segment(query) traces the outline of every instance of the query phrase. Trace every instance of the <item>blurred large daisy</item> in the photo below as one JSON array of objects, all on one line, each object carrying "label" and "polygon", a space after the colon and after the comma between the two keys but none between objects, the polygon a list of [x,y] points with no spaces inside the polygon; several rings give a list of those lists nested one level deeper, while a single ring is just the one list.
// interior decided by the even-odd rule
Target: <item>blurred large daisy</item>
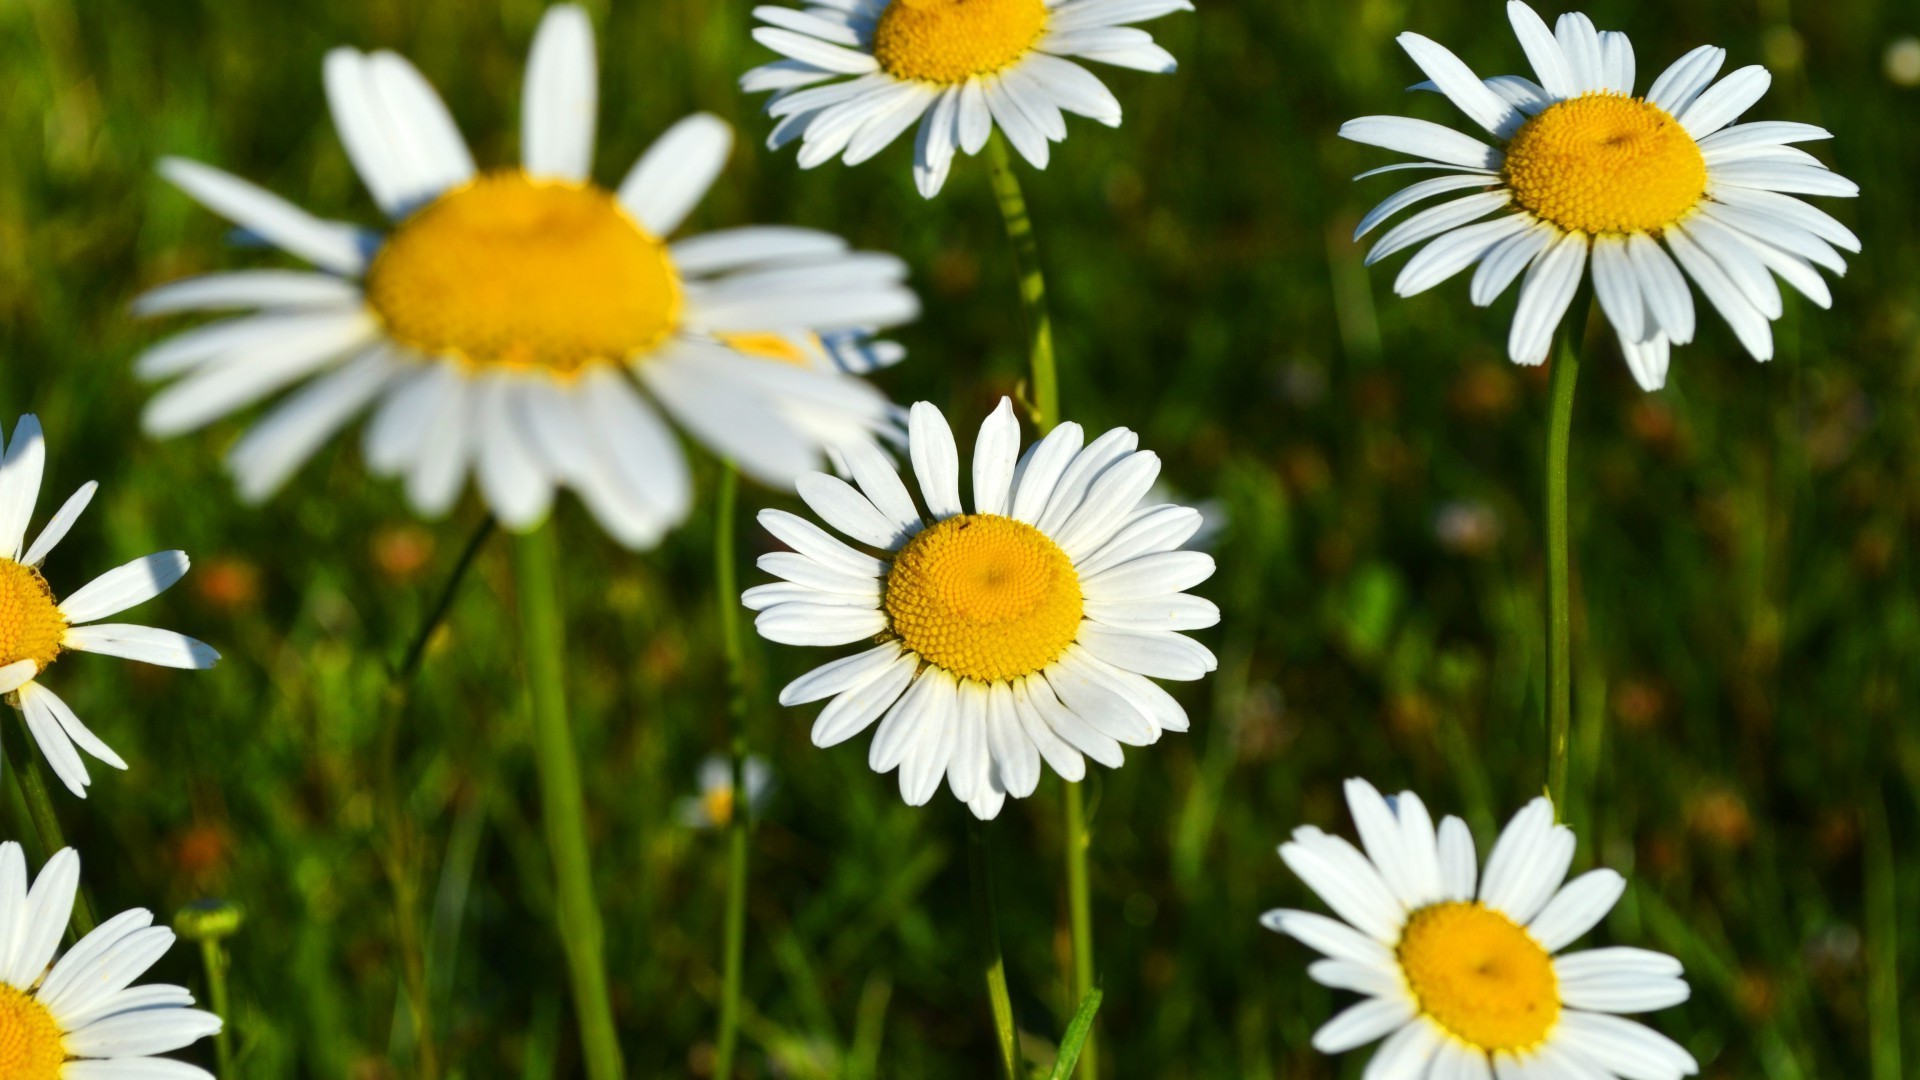
[{"label": "blurred large daisy", "polygon": [[1183,592],[1213,574],[1212,556],[1180,548],[1203,524],[1196,510],[1172,505],[1142,506],[1161,466],[1131,431],[1119,427],[1086,444],[1079,425],[1066,422],[1021,454],[1019,423],[1005,398],[982,426],[972,459],[972,512],[960,501],[961,462],[946,418],[928,403],[914,405],[909,420],[910,454],[925,513],[887,458],[869,444],[848,452],[853,484],[820,473],[802,477],[797,490],[819,518],[855,542],[848,544],[800,516],[772,509],[759,514],[764,527],[793,550],[762,556],[758,565],[783,581],[746,590],[761,635],[785,644],[835,646],[873,639],[874,647],[816,669],[785,687],[779,700],[789,706],[831,698],[812,727],[813,743],[824,748],[851,739],[879,720],[868,759],[875,772],[897,770],[902,797],[913,806],[928,802],[942,781],[982,819],[996,816],[1008,795],[1022,798],[1036,789],[1043,760],[1070,782],[1084,776],[1084,757],[1118,768],[1124,745],[1146,745],[1189,726],[1184,709],[1152,679],[1197,680],[1216,667],[1212,653],[1181,633],[1218,622],[1214,604]]},{"label": "blurred large daisy", "polygon": [[1065,112],[1082,115],[1114,128],[1121,120],[1121,106],[1102,81],[1070,57],[1164,74],[1174,70],[1177,62],[1143,30],[1128,25],[1193,8],[1189,0],[824,0],[804,8],[757,6],[754,39],[787,58],[748,71],[740,83],[745,92],[775,91],[767,112],[779,120],[768,142],[774,149],[801,138],[798,162],[807,169],[842,155],[849,166],[871,158],[918,122],[914,174],[920,193],[931,199],[943,185],[957,148],[976,155],[996,127],[1036,169],[1047,166],[1050,143],[1066,139]]},{"label": "blurred large daisy", "polygon": [[1365,997],[1322,1026],[1312,1038],[1315,1048],[1332,1055],[1385,1039],[1365,1071],[1369,1080],[1492,1080],[1612,1080],[1673,1080],[1699,1071],[1693,1056],[1669,1038],[1621,1015],[1670,1008],[1690,996],[1679,961],[1662,953],[1627,947],[1561,952],[1597,924],[1618,901],[1626,882],[1615,870],[1595,869],[1563,884],[1575,851],[1574,833],[1556,822],[1546,798],[1533,799],[1503,830],[1481,874],[1470,832],[1457,816],[1434,823],[1420,798],[1408,791],[1388,800],[1364,780],[1348,780],[1345,794],[1365,851],[1314,827],[1300,827],[1279,854],[1341,919],[1288,909],[1268,912],[1261,922],[1325,955],[1307,969],[1316,982]]},{"label": "blurred large daisy", "polygon": [[303,382],[235,446],[228,458],[245,497],[267,497],[327,439],[371,405],[364,455],[375,472],[403,476],[412,504],[427,516],[447,511],[471,470],[492,513],[523,530],[543,520],[557,486],[572,487],[616,539],[648,546],[687,513],[690,474],[666,415],[754,477],[781,486],[819,464],[828,449],[887,425],[888,401],[829,359],[857,350],[866,329],[906,321],[918,311],[900,259],[851,250],[835,235],[797,228],[749,226],[666,242],[706,192],[728,158],[732,132],[716,117],[695,114],[668,130],[613,189],[592,182],[597,75],[590,22],[577,6],[550,9],[531,48],[523,100],[522,165],[480,172],[441,100],[406,59],[339,48],[326,58],[325,83],[337,130],[360,176],[396,225],[387,236],[315,218],[258,188],[206,165],[168,158],[161,173],[209,208],[324,272],[246,271],[180,282],[148,293],[137,306],[144,313],[243,308],[253,313],[193,330],[154,347],[137,362],[143,378],[178,380],[153,398],[144,421],[153,434],[177,435]]},{"label": "blurred large daisy", "polygon": [[65,536],[96,492],[91,480],[72,495],[28,546],[26,536],[40,489],[45,460],[44,438],[37,419],[29,414],[20,418],[0,466],[0,693],[24,714],[26,725],[56,774],[74,794],[84,798],[91,777],[76,747],[117,769],[127,769],[126,762],[87,728],[64,700],[37,680],[62,654],[70,650],[105,654],[173,668],[206,669],[220,658],[212,648],[183,634],[147,626],[98,622],[149,600],[182,578],[190,564],[182,551],[161,552],[138,559],[101,575],[61,601],[41,573],[41,564]]},{"label": "blurred large daisy", "polygon": [[80,860],[73,848],[64,849],[50,858],[30,887],[21,845],[11,841],[0,843],[0,1076],[16,1080],[214,1080],[205,1069],[159,1056],[220,1032],[221,1018],[193,1007],[192,994],[180,986],[132,984],[168,951],[176,937],[171,929],[153,926],[153,914],[143,909],[129,910],[103,923],[60,957],[59,945],[69,923],[79,882]]},{"label": "blurred large daisy", "polygon": [[1706,45],[1684,55],[1635,97],[1635,53],[1622,32],[1598,32],[1584,14],[1564,14],[1551,31],[1529,5],[1511,0],[1507,14],[1539,81],[1508,75],[1482,80],[1446,48],[1415,33],[1398,39],[1437,90],[1494,138],[1495,146],[1432,122],[1402,117],[1370,116],[1343,124],[1342,137],[1426,159],[1361,174],[1432,168],[1445,175],[1411,184],[1376,206],[1359,224],[1356,240],[1400,211],[1441,194],[1472,192],[1418,212],[1386,232],[1366,257],[1369,263],[1424,242],[1395,279],[1395,292],[1410,297],[1475,266],[1469,293],[1474,305],[1488,306],[1525,272],[1507,350],[1517,364],[1541,364],[1590,263],[1593,288],[1637,381],[1649,391],[1664,385],[1671,346],[1693,340],[1696,317],[1690,279],[1755,358],[1766,361],[1774,352],[1770,324],[1784,309],[1776,276],[1824,308],[1832,299],[1817,266],[1842,275],[1846,264],[1836,248],[1858,252],[1858,239],[1834,218],[1795,196],[1854,196],[1859,188],[1792,144],[1830,138],[1826,130],[1807,124],[1771,121],[1734,124],[1768,89],[1771,77],[1763,67],[1747,66],[1716,82],[1726,50]]}]

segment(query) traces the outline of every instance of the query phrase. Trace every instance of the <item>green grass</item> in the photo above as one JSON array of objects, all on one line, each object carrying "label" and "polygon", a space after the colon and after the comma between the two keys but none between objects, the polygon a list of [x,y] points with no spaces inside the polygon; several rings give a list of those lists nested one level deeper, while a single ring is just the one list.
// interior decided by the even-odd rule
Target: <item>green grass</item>
[{"label": "green grass", "polygon": [[[382,707],[385,679],[481,513],[471,498],[448,521],[416,526],[395,485],[367,479],[353,439],[340,440],[264,508],[240,506],[218,462],[242,422],[159,444],[140,436],[131,356],[168,330],[125,315],[136,291],[183,275],[277,259],[223,247],[224,225],[154,178],[157,156],[184,153],[248,176],[326,216],[378,220],[333,137],[319,86],[320,57],[335,43],[401,49],[442,89],[484,163],[514,160],[520,63],[541,5],[13,0],[0,8],[0,414],[38,413],[51,445],[47,505],[90,478],[103,492],[46,570],[58,589],[152,549],[186,548],[195,572],[138,617],[212,642],[227,658],[214,673],[176,673],[81,656],[61,661],[47,679],[134,767],[59,805],[103,911],[230,897],[249,913],[233,944],[234,1032],[246,1077],[412,1076],[391,867],[414,905],[442,1058],[464,1077],[580,1075],[541,830],[506,543],[491,543],[428,655],[412,711],[396,729]],[[1256,926],[1259,911],[1315,903],[1273,853],[1296,824],[1347,829],[1337,783],[1360,774],[1464,813],[1483,839],[1543,783],[1541,473],[1546,381],[1503,360],[1510,303],[1478,312],[1458,282],[1402,302],[1348,240],[1354,220],[1394,182],[1346,179],[1390,157],[1334,138],[1347,117],[1400,110],[1449,121],[1442,103],[1401,93],[1418,76],[1391,39],[1410,28],[1457,47],[1480,71],[1517,70],[1521,57],[1492,3],[1214,3],[1151,27],[1184,64],[1177,76],[1111,75],[1128,117],[1118,132],[1077,121],[1045,174],[1023,172],[1051,283],[1068,416],[1138,428],[1184,496],[1219,499],[1232,520],[1217,549],[1218,675],[1179,692],[1196,724],[1091,781],[1103,1057],[1113,1077],[1358,1077],[1364,1054],[1324,1060],[1307,1036],[1340,1002],[1304,978],[1305,950]],[[1616,866],[1634,885],[1594,939],[1671,950],[1687,963],[1694,999],[1656,1018],[1717,1077],[1897,1079],[1912,1062],[1920,866],[1906,845],[1920,823],[1920,618],[1912,538],[1920,517],[1920,241],[1915,225],[1920,92],[1889,84],[1879,62],[1889,37],[1918,30],[1912,10],[1884,0],[1637,5],[1601,0],[1595,21],[1633,32],[1643,84],[1672,58],[1706,40],[1777,73],[1759,114],[1828,125],[1838,138],[1814,149],[1865,192],[1833,210],[1866,240],[1828,312],[1790,303],[1775,362],[1756,366],[1711,315],[1658,396],[1637,391],[1609,344],[1590,351],[1575,413],[1576,707],[1571,818],[1581,829],[1580,863]],[[995,1051],[969,936],[963,809],[945,796],[915,811],[865,765],[864,742],[821,752],[771,693],[820,655],[751,642],[751,735],[779,783],[754,844],[742,1068],[759,1077],[982,1077]],[[702,1074],[711,1053],[720,958],[724,839],[674,822],[700,757],[723,748],[726,700],[705,513],[645,556],[618,550],[566,499],[558,515],[571,682],[619,1023],[633,1076]],[[747,0],[660,0],[593,7],[603,57],[599,177],[611,181],[671,119],[706,108],[737,123],[742,145],[693,227],[788,221],[827,228],[910,259],[928,312],[900,334],[912,357],[879,381],[897,400],[931,399],[970,426],[1022,377],[1023,342],[1011,263],[981,161],[964,161],[934,204],[912,192],[905,143],[862,168],[801,171],[758,145],[769,125],[732,81],[767,55],[748,40]],[[1057,779],[1006,811],[996,830],[1008,977],[1036,1065],[1070,1021]],[[1436,511],[1462,499],[1492,515],[1498,537],[1467,554],[1435,541]],[[179,947],[155,976],[204,988],[193,950]],[[11,793],[0,805],[5,836],[28,832]],[[424,543],[424,566],[395,568],[392,549]],[[745,510],[791,499],[749,487]],[[700,464],[708,508],[719,472]]]}]

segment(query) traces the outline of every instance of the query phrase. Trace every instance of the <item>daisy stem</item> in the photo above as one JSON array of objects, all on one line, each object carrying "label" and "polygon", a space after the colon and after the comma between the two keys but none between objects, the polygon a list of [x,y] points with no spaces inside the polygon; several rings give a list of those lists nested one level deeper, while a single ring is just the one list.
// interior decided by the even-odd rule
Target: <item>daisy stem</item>
[{"label": "daisy stem", "polygon": [[1004,139],[996,132],[988,141],[991,181],[1013,251],[1028,334],[1032,385],[1028,405],[1032,422],[1044,434],[1059,421],[1059,391],[1050,319],[1046,302],[1046,288],[1032,221]]},{"label": "daisy stem", "polygon": [[738,1038],[749,862],[750,804],[745,781],[747,700],[744,648],[740,627],[736,542],[736,525],[739,473],[731,461],[723,464],[717,500],[714,550],[718,614],[727,672],[728,696],[727,711],[728,741],[733,799],[727,825],[727,880],[724,917],[723,984],[714,1076],[722,1080],[731,1077]]},{"label": "daisy stem", "polygon": [[1024,1074],[1020,1072],[1015,1021],[997,925],[997,906],[994,894],[991,839],[993,825],[968,813],[968,844],[969,872],[981,968],[988,991],[1002,1076],[1006,1080],[1017,1080]]},{"label": "daisy stem", "polygon": [[[10,740],[6,748],[6,758],[11,766],[15,782],[43,847],[43,857],[49,858],[67,846],[44,774],[32,752],[33,740],[25,725],[25,716],[21,714],[17,738]],[[72,929],[77,938],[84,937],[95,929],[96,923],[85,885],[77,891],[72,913]]]},{"label": "daisy stem", "polygon": [[218,1075],[223,1080],[233,1080],[232,1018],[227,976],[231,961],[222,939],[217,936],[203,936],[200,943],[203,962],[206,972],[212,1011],[222,1019],[221,1030],[214,1035]]},{"label": "daisy stem", "polygon": [[[1032,384],[1029,405],[1032,422],[1042,434],[1050,432],[1060,419],[1059,388],[1045,282],[1032,221],[1004,139],[996,132],[988,142],[992,184],[1014,254],[1029,337],[1029,359]],[[1084,787],[1078,783],[1064,784],[1065,842],[1069,916],[1073,949],[1072,994],[1074,1005],[1085,1000],[1095,987],[1088,865],[1089,835],[1086,824]],[[1099,1076],[1097,1042],[1090,1031],[1080,1056],[1079,1076]]]},{"label": "daisy stem", "polygon": [[1571,636],[1571,564],[1569,548],[1568,474],[1575,389],[1579,371],[1581,342],[1589,305],[1584,290],[1572,306],[1551,367],[1545,505],[1548,576],[1547,617],[1548,654],[1547,659],[1548,702],[1547,787],[1556,815],[1565,814],[1572,705]]},{"label": "daisy stem", "polygon": [[514,562],[543,814],[555,871],[558,928],[570,971],[574,1001],[589,1076],[594,1080],[619,1080],[624,1070],[606,977],[601,917],[594,896],[581,778],[568,718],[564,681],[564,642],[555,570],[556,555],[552,530],[544,526],[515,539]]}]

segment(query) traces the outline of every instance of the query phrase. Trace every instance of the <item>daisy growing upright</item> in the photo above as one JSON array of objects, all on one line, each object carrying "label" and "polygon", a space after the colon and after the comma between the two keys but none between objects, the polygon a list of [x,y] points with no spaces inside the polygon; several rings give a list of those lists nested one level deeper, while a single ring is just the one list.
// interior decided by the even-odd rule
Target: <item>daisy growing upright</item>
[{"label": "daisy growing upright", "polygon": [[76,795],[84,798],[91,779],[79,749],[117,769],[128,768],[124,760],[96,736],[55,692],[37,681],[66,651],[80,651],[110,655],[173,668],[206,669],[218,662],[218,653],[201,642],[169,630],[99,621],[145,602],[180,580],[190,565],[182,551],[161,552],[121,565],[60,599],[41,572],[41,566],[90,502],[98,486],[91,481],[81,486],[48,521],[31,545],[25,541],[39,494],[46,457],[41,427],[34,415],[20,417],[0,465],[0,692],[24,714],[26,725],[57,776]]},{"label": "daisy growing upright", "polygon": [[1196,680],[1216,667],[1211,652],[1181,632],[1215,625],[1218,608],[1183,591],[1205,581],[1215,569],[1211,556],[1180,547],[1202,525],[1199,513],[1176,505],[1141,506],[1159,471],[1159,459],[1123,427],[1086,442],[1080,425],[1064,422],[1021,454],[1019,424],[1006,399],[983,424],[972,455],[972,512],[960,500],[961,464],[946,418],[927,402],[913,406],[909,423],[910,453],[925,513],[884,455],[866,446],[849,455],[856,486],[819,473],[801,479],[799,493],[822,519],[859,545],[848,544],[801,517],[778,510],[763,511],[759,520],[792,550],[761,557],[760,566],[783,581],[750,589],[743,596],[763,637],[786,644],[836,646],[877,639],[877,645],[807,673],[781,691],[786,706],[831,699],[812,726],[815,745],[832,747],[879,723],[868,758],[876,772],[898,770],[902,797],[914,806],[926,803],[944,781],[982,820],[997,816],[1007,796],[1024,797],[1036,789],[1043,761],[1070,782],[1082,779],[1085,757],[1118,768],[1124,745],[1146,745],[1189,726],[1184,709],[1153,679]]},{"label": "daisy growing upright", "polygon": [[1621,1015],[1670,1008],[1690,996],[1677,959],[1631,946],[1563,952],[1605,917],[1625,890],[1624,877],[1602,867],[1565,882],[1576,849],[1573,831],[1555,823],[1551,803],[1538,797],[1512,819],[1481,870],[1466,823],[1450,815],[1436,825],[1414,792],[1385,799],[1370,783],[1348,780],[1345,792],[1364,850],[1311,826],[1299,828],[1279,854],[1340,918],[1292,910],[1269,911],[1261,921],[1324,955],[1307,970],[1315,982],[1365,998],[1323,1024],[1312,1040],[1317,1050],[1334,1055],[1384,1038],[1365,1074],[1378,1080],[1529,1078],[1676,1080],[1699,1071],[1693,1056],[1669,1038]]},{"label": "daisy growing upright", "polygon": [[1597,31],[1585,14],[1565,13],[1551,30],[1527,3],[1511,0],[1507,14],[1538,81],[1508,74],[1482,80],[1446,48],[1416,33],[1398,40],[1436,89],[1492,138],[1493,144],[1428,121],[1375,115],[1347,122],[1341,136],[1425,159],[1361,174],[1431,168],[1444,174],[1403,188],[1362,218],[1355,239],[1421,201],[1452,193],[1457,196],[1414,214],[1386,232],[1366,257],[1370,263],[1423,243],[1394,281],[1397,294],[1411,297],[1474,267],[1469,298],[1478,306],[1490,305],[1524,274],[1507,350],[1517,364],[1540,365],[1589,267],[1593,289],[1637,381],[1649,391],[1665,384],[1671,346],[1692,341],[1697,320],[1689,279],[1757,360],[1774,355],[1770,323],[1784,311],[1777,277],[1824,308],[1832,299],[1817,267],[1844,274],[1842,250],[1859,251],[1859,241],[1845,226],[1797,196],[1854,196],[1858,187],[1794,145],[1829,138],[1831,133],[1809,124],[1773,121],[1733,123],[1765,94],[1772,77],[1760,66],[1744,67],[1717,81],[1726,50],[1705,45],[1681,57],[1636,97],[1636,54],[1624,33]]},{"label": "daisy growing upright", "polygon": [[1130,25],[1193,8],[1187,0],[820,0],[803,9],[769,5],[756,8],[755,40],[786,57],[748,72],[740,82],[747,93],[775,92],[766,109],[778,122],[768,141],[775,148],[800,138],[799,164],[807,169],[841,156],[851,166],[872,157],[917,123],[914,175],[920,194],[931,199],[943,186],[957,150],[977,155],[996,127],[1035,168],[1046,168],[1050,143],[1066,139],[1065,113],[1074,113],[1117,128],[1122,107],[1098,77],[1074,61],[1079,59],[1158,73],[1173,72],[1177,62],[1144,31]]},{"label": "daisy growing upright", "polygon": [[364,454],[374,472],[404,477],[409,498],[423,514],[445,513],[472,472],[493,515],[519,530],[543,520],[558,486],[573,488],[614,538],[647,547],[685,516],[691,500],[688,469],[666,415],[758,480],[787,485],[845,440],[864,438],[892,421],[888,401],[845,369],[898,359],[897,347],[859,348],[868,330],[909,320],[918,312],[901,260],[855,251],[831,234],[788,227],[743,227],[669,241],[720,173],[731,148],[731,129],[713,115],[692,115],[666,131],[612,189],[592,180],[597,76],[591,26],[579,7],[557,6],[544,17],[529,56],[522,107],[521,164],[481,172],[444,105],[419,73],[397,54],[337,49],[326,58],[325,83],[337,130],[367,189],[396,224],[387,236],[315,217],[238,178],[196,162],[168,158],[161,173],[209,208],[318,268],[318,272],[246,271],[183,281],[148,293],[137,306],[144,314],[246,308],[253,312],[191,331],[156,346],[137,361],[140,376],[175,381],[152,400],[144,419],[153,434],[178,435],[301,383],[235,446],[228,459],[245,497],[266,497],[338,430],[371,407]]}]

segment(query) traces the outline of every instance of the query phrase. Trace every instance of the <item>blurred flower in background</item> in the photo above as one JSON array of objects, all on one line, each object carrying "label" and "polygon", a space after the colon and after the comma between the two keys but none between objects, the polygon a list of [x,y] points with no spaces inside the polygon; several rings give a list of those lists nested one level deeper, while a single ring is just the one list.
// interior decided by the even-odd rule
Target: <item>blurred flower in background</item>
[{"label": "blurred flower in background", "polygon": [[1897,86],[1910,88],[1920,86],[1920,38],[1910,35],[1895,39],[1887,47],[1882,62],[1888,79]]},{"label": "blurred flower in background", "polygon": [[126,762],[87,728],[63,699],[35,680],[67,650],[94,652],[172,668],[206,669],[218,662],[219,654],[209,646],[176,632],[146,626],[97,622],[152,599],[184,576],[190,564],[184,551],[168,551],[146,556],[107,572],[60,601],[38,569],[90,502],[98,485],[89,481],[69,498],[29,547],[24,541],[40,490],[45,461],[44,439],[36,417],[20,417],[0,468],[0,694],[24,713],[26,725],[58,777],[76,795],[84,798],[91,779],[76,747],[117,769],[127,769]]},{"label": "blurred flower in background", "polygon": [[[1401,168],[1433,168],[1446,174],[1409,185],[1373,208],[1358,225],[1356,240],[1404,209],[1443,193],[1473,191],[1410,216],[1383,235],[1366,258],[1369,265],[1416,244],[1426,244],[1402,269],[1393,286],[1400,297],[1417,295],[1475,266],[1470,295],[1475,306],[1489,306],[1525,271],[1508,345],[1515,363],[1540,365],[1590,263],[1593,289],[1637,381],[1648,391],[1664,386],[1671,346],[1693,340],[1696,318],[1690,278],[1757,360],[1773,358],[1771,323],[1785,310],[1775,274],[1824,309],[1832,294],[1815,266],[1844,274],[1839,248],[1858,253],[1859,241],[1844,225],[1794,195],[1855,196],[1858,187],[1791,144],[1831,138],[1824,128],[1785,122],[1732,123],[1767,91],[1772,77],[1758,65],[1740,69],[1716,83],[1726,50],[1704,45],[1685,55],[1654,80],[1644,98],[1632,97],[1637,71],[1631,44],[1622,32],[1598,32],[1583,13],[1564,14],[1552,31],[1526,3],[1510,0],[1507,14],[1539,82],[1513,75],[1481,80],[1446,48],[1418,34],[1403,33],[1398,41],[1431,80],[1419,88],[1438,91],[1494,137],[1498,147],[1425,120],[1368,116],[1343,124],[1342,137],[1426,159],[1423,163],[1369,170],[1362,178]],[[1510,207],[1517,212],[1480,221]]]},{"label": "blurred flower in background", "polygon": [[[699,795],[679,799],[675,805],[675,816],[684,826],[701,829],[725,828],[743,807],[733,786],[731,763],[725,756],[711,755],[701,761],[698,771]],[[772,769],[760,755],[749,755],[743,763],[745,798],[744,809],[750,819],[758,817],[772,789]]]},{"label": "blurred flower in background", "polygon": [[1185,710],[1152,679],[1198,680],[1217,667],[1213,653],[1180,632],[1213,626],[1220,616],[1212,602],[1184,593],[1213,574],[1212,556],[1180,549],[1203,525],[1195,509],[1143,504],[1161,465],[1129,429],[1116,428],[1085,445],[1081,426],[1065,422],[1021,455],[1019,423],[1005,398],[983,424],[972,454],[972,514],[960,498],[961,463],[949,425],[936,407],[920,402],[910,412],[910,454],[927,514],[924,518],[891,462],[869,446],[849,455],[858,487],[821,474],[801,478],[799,494],[824,521],[882,556],[857,550],[799,516],[771,509],[759,515],[763,526],[794,550],[762,556],[758,566],[784,580],[746,590],[761,636],[784,644],[834,646],[878,638],[881,644],[816,669],[785,687],[779,700],[789,706],[831,698],[812,727],[815,746],[836,746],[879,721],[868,762],[877,773],[898,769],[902,797],[913,806],[929,802],[942,781],[983,820],[997,816],[1006,799],[1033,793],[1044,761],[1070,782],[1084,777],[1084,756],[1118,768],[1124,745],[1148,745],[1189,726]]},{"label": "blurred flower in background", "polygon": [[1047,167],[1050,143],[1066,139],[1065,112],[1085,116],[1113,128],[1121,123],[1121,105],[1100,79],[1068,57],[1158,73],[1172,73],[1177,62],[1144,31],[1127,25],[1194,8],[1188,0],[982,0],[831,0],[801,9],[763,4],[753,12],[764,25],[753,30],[753,39],[787,58],[755,68],[740,79],[747,93],[775,92],[766,109],[778,121],[768,141],[774,149],[800,138],[799,165],[809,169],[840,156],[851,166],[873,157],[917,122],[914,177],[921,195],[931,199],[943,186],[956,150],[977,155],[997,128],[1036,169]]},{"label": "blurred flower in background", "polygon": [[319,219],[229,174],[188,160],[165,159],[160,171],[198,201],[322,272],[244,271],[191,279],[148,292],[135,306],[144,315],[246,308],[254,313],[192,330],[149,349],[135,365],[141,378],[179,380],[157,394],[144,414],[149,433],[179,435],[305,381],[234,446],[227,459],[246,499],[267,498],[332,435],[371,405],[364,455],[376,474],[403,476],[413,506],[428,517],[446,513],[472,470],[490,511],[510,528],[527,529],[544,519],[557,486],[572,487],[617,541],[647,547],[684,518],[691,501],[689,468],[659,409],[757,480],[785,487],[841,442],[884,429],[894,417],[886,398],[836,365],[789,360],[729,340],[812,334],[836,358],[864,353],[867,367],[899,357],[897,346],[862,344],[866,328],[906,322],[919,312],[904,263],[890,255],[852,252],[833,234],[788,227],[743,227],[666,243],[718,177],[731,149],[731,130],[713,115],[694,114],[668,129],[612,191],[591,181],[598,80],[591,26],[581,8],[559,5],[544,17],[527,62],[520,166],[480,172],[442,100],[404,58],[337,48],[326,58],[325,83],[337,130],[362,181],[397,225],[387,236]]},{"label": "blurred flower in background", "polygon": [[1490,506],[1476,500],[1455,500],[1443,504],[1435,513],[1433,519],[1433,535],[1440,547],[1451,554],[1476,557],[1491,553],[1498,544],[1502,534],[1501,522],[1497,514]]}]

